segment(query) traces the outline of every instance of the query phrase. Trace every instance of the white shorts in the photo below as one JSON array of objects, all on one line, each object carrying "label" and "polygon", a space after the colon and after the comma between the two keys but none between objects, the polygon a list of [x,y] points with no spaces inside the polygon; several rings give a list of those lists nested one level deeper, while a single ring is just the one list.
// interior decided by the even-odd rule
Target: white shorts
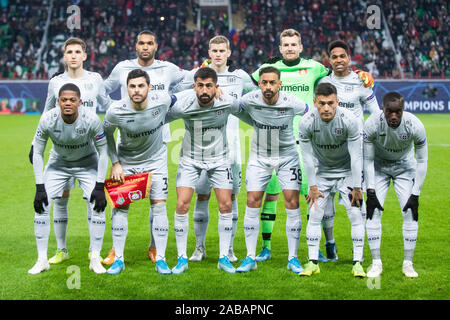
[{"label": "white shorts", "polygon": [[295,156],[274,158],[250,157],[246,169],[246,185],[247,191],[265,191],[268,184],[271,178],[273,171],[276,173],[282,190],[300,190],[302,176],[300,168],[298,155]]},{"label": "white shorts", "polygon": [[167,160],[167,156],[165,153],[165,157],[147,163],[143,163],[138,165],[134,164],[127,164],[125,160],[120,160],[125,175],[140,174],[138,173],[151,172],[152,174],[152,178],[150,192],[150,200],[166,200],[167,198],[169,186],[168,185],[168,175]]},{"label": "white shorts", "polygon": [[226,161],[216,162],[212,163],[198,162],[181,156],[179,163],[177,174],[177,179],[176,183],[177,187],[189,187],[195,189],[201,174],[204,170],[209,181],[214,189],[218,188],[221,189],[233,189],[233,176],[230,164]]},{"label": "white shorts", "polygon": [[390,181],[392,179],[394,187],[396,193],[402,209],[411,195],[412,188],[414,183],[416,162],[408,161],[398,161],[390,163],[388,162],[383,163],[375,162],[375,189],[377,197],[381,205],[383,206],[388,189],[389,189]]},{"label": "white shorts", "polygon": [[[208,178],[208,176],[206,170],[202,170],[199,179],[195,188],[195,193],[205,195],[210,193],[212,186]],[[233,179],[232,194],[239,194],[241,186],[241,180],[242,174],[241,169],[241,165],[237,163],[232,163],[231,165],[232,177]]]},{"label": "white shorts", "polygon": [[91,159],[84,160],[82,165],[74,167],[70,166],[63,162],[50,158],[44,170],[44,182],[47,194],[49,199],[53,199],[62,197],[63,191],[68,189],[66,188],[71,185],[73,189],[76,180],[78,180],[80,188],[83,190],[83,199],[90,199],[91,193],[95,186],[97,177],[97,171],[98,161],[96,156]]},{"label": "white shorts", "polygon": [[318,198],[318,208],[324,210],[329,209],[327,207],[328,199],[330,198],[334,199],[336,193],[339,192],[339,204],[343,205],[347,210],[351,210],[351,204],[349,196],[353,188],[353,180],[351,175],[345,177],[339,178],[331,178],[319,176],[316,177],[317,184],[319,191],[324,194],[324,198]]}]

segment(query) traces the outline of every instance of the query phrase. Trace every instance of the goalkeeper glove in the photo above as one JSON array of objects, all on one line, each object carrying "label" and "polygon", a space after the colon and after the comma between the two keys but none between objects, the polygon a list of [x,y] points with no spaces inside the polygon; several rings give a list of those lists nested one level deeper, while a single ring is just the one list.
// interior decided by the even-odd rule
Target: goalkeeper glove
[{"label": "goalkeeper glove", "polygon": [[48,205],[48,199],[44,184],[36,184],[36,192],[34,202],[34,208],[36,213],[43,213],[44,209],[43,205],[44,203],[47,207]]},{"label": "goalkeeper glove", "polygon": [[355,74],[356,72],[366,88],[367,87],[373,88],[374,86],[374,80],[371,74],[362,70],[355,70]]},{"label": "goalkeeper glove", "polygon": [[418,213],[419,201],[418,203],[419,196],[411,194],[406,204],[403,209],[404,213],[405,212],[409,209],[411,209],[412,215],[414,220],[417,221],[418,221]]},{"label": "goalkeeper glove", "polygon": [[371,191],[370,189],[365,193],[367,194],[366,207],[367,214],[366,218],[371,220],[375,209],[380,209],[378,210],[384,211],[384,209],[381,205],[378,199],[374,190]]},{"label": "goalkeeper glove", "polygon": [[212,62],[212,61],[211,59],[207,59],[201,64],[200,68],[209,67],[209,66]]},{"label": "goalkeeper glove", "polygon": [[94,200],[95,202],[94,210],[98,212],[102,212],[105,210],[106,204],[106,199],[104,189],[104,183],[96,182],[94,189],[91,194],[90,200],[91,204]]}]

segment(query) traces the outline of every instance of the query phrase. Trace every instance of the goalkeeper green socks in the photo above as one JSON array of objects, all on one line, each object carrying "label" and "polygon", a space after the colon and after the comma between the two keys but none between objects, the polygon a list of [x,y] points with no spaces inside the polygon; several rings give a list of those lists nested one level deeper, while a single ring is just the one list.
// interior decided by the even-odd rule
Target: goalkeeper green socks
[{"label": "goalkeeper green socks", "polygon": [[274,225],[276,217],[277,201],[265,201],[262,209],[261,218],[261,224],[263,243],[263,248],[268,248],[266,249],[271,250],[271,240],[270,240]]}]

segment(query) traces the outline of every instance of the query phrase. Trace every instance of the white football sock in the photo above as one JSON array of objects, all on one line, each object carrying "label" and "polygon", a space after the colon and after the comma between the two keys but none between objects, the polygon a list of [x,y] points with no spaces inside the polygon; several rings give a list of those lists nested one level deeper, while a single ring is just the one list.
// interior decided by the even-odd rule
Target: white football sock
[{"label": "white football sock", "polygon": [[176,240],[177,250],[178,257],[184,256],[182,257],[187,258],[186,247],[187,249],[187,241],[189,225],[189,217],[188,213],[184,214],[179,214],[175,212],[174,223],[174,227]]},{"label": "white football sock", "polygon": [[113,246],[115,250],[115,258],[124,261],[124,249],[127,235],[128,231],[128,221],[127,219],[128,209],[115,208],[112,210],[111,219],[112,236],[113,242]]},{"label": "white football sock", "polygon": [[102,247],[103,240],[104,236],[106,219],[104,211],[102,212],[98,212],[93,209],[94,204],[86,200],[87,206],[91,206],[91,220],[90,224],[91,226],[89,230],[90,234],[90,246],[92,257],[96,257],[100,254]]},{"label": "white football sock", "polygon": [[53,219],[54,231],[57,244],[57,249],[60,250],[66,251],[66,239],[68,220],[68,204],[69,198],[59,198],[54,200],[53,209]]},{"label": "white football sock", "polygon": [[232,230],[232,213],[223,214],[219,212],[218,226],[219,240],[219,258],[221,258],[227,255],[228,253],[231,236]]},{"label": "white football sock", "polygon": [[351,234],[353,245],[353,261],[361,262],[363,258],[363,252],[365,236],[365,231],[364,224],[362,218],[362,214],[360,208],[356,207],[352,207],[348,212],[348,216],[350,220],[351,224]]},{"label": "white football sock", "polygon": [[153,237],[155,244],[157,255],[155,260],[165,259],[165,253],[167,245],[169,224],[167,215],[166,204],[165,202],[155,204],[151,205],[151,210],[153,213],[153,223],[152,227]]},{"label": "white football sock", "polygon": [[407,209],[406,213],[402,212],[404,221],[403,222],[402,230],[404,242],[404,260],[408,261],[412,261],[416,245],[418,232],[418,222],[413,220],[412,215],[411,209]]},{"label": "white football sock", "polygon": [[297,253],[298,249],[301,230],[301,221],[300,208],[291,210],[286,208],[287,219],[286,217],[286,232],[288,243],[288,250],[289,252],[288,261],[294,257],[297,257]]},{"label": "white football sock", "polygon": [[257,241],[259,233],[259,216],[260,208],[251,208],[246,205],[246,210],[244,218],[244,227],[245,241],[247,249],[247,255],[253,259],[255,259],[256,255],[256,251]]},{"label": "white football sock", "polygon": [[149,223],[150,239],[149,248],[151,247],[155,247],[155,241],[153,233],[153,231],[154,215],[151,204],[150,206],[149,213]]},{"label": "white football sock", "polygon": [[308,248],[308,254],[309,260],[313,260],[318,261],[319,246],[322,233],[321,232],[321,223],[323,215],[323,209],[319,208],[316,210],[313,205],[309,212],[309,217],[306,230],[306,237]]},{"label": "white football sock", "polygon": [[373,261],[380,259],[380,249],[381,245],[382,227],[381,221],[382,213],[377,209],[375,209],[373,214],[372,219],[368,219],[366,223],[366,228],[367,238]]},{"label": "white football sock", "polygon": [[51,202],[49,200],[49,205],[47,206],[44,205],[44,212],[40,214],[35,212],[34,225],[34,230],[37,247],[38,255],[38,260],[48,260],[47,254],[48,244],[48,240],[50,232],[50,219],[49,210],[51,206]]},{"label": "white football sock", "polygon": [[233,244],[237,229],[238,215],[238,203],[237,199],[233,200],[232,201],[232,231],[230,241],[229,250],[233,250]]},{"label": "white football sock", "polygon": [[196,247],[205,247],[205,241],[209,220],[209,200],[204,201],[200,201],[197,199],[194,210],[193,216],[194,226],[194,230],[196,238]]}]

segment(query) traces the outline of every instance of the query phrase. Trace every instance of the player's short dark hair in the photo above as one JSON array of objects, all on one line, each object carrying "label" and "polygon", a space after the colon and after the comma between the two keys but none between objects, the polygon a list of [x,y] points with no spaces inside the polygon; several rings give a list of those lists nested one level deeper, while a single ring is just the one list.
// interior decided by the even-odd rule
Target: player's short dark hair
[{"label": "player's short dark hair", "polygon": [[331,51],[336,47],[343,48],[347,54],[348,55],[350,55],[350,50],[348,45],[345,41],[339,40],[335,40],[330,43],[328,47],[328,54],[331,55]]},{"label": "player's short dark hair", "polygon": [[389,92],[383,97],[382,106],[383,104],[383,108],[387,106],[388,103],[393,102],[399,102],[402,107],[404,107],[404,98],[400,93],[396,92]]},{"label": "player's short dark hair", "polygon": [[72,83],[66,83],[59,89],[58,96],[59,98],[61,95],[62,91],[74,91],[77,95],[78,98],[82,97],[81,96],[80,90],[78,86]]},{"label": "player's short dark hair", "polygon": [[198,78],[203,79],[211,78],[215,84],[216,82],[217,84],[218,79],[216,71],[209,67],[202,67],[204,68],[199,68],[194,75],[194,81],[195,83]]},{"label": "player's short dark hair", "polygon": [[127,80],[127,86],[129,82],[129,80],[137,78],[144,77],[146,81],[147,85],[150,85],[150,80],[149,76],[147,72],[141,69],[134,69],[128,73]]},{"label": "player's short dark hair", "polygon": [[326,97],[331,95],[334,94],[337,96],[337,90],[335,86],[333,84],[329,83],[320,83],[320,84],[316,86],[314,93],[315,97],[320,96],[326,96]]},{"label": "player's short dark hair", "polygon": [[262,74],[267,73],[273,73],[277,74],[279,80],[281,76],[280,70],[274,67],[269,66],[267,67],[261,68],[259,72],[259,74],[260,78]]},{"label": "player's short dark hair", "polygon": [[137,43],[139,36],[144,35],[150,35],[154,37],[155,43],[158,43],[158,41],[157,37],[155,33],[149,30],[145,30],[141,31],[137,36],[136,39],[136,43]]}]

